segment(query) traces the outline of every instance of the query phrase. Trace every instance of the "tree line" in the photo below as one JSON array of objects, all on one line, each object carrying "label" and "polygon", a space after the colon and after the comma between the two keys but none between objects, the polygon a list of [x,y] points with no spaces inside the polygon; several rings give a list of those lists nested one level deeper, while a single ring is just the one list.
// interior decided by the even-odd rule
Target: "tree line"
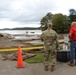
[{"label": "tree line", "polygon": [[40,27],[43,32],[46,28],[47,30],[47,24],[48,22],[52,22],[53,23],[53,27],[52,28],[56,31],[58,32],[56,33],[68,33],[71,26],[71,22],[76,21],[76,10],[74,9],[70,9],[69,12],[69,16],[65,15],[64,15],[61,13],[53,14],[50,12],[45,15],[41,20],[40,22],[41,26]]}]

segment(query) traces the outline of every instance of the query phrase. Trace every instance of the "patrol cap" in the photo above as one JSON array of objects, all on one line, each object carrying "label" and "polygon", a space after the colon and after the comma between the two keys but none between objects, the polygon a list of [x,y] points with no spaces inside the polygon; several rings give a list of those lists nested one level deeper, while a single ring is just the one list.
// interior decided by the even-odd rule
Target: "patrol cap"
[{"label": "patrol cap", "polygon": [[49,25],[52,26],[52,22],[48,22],[50,23],[47,23],[47,26],[49,26]]}]

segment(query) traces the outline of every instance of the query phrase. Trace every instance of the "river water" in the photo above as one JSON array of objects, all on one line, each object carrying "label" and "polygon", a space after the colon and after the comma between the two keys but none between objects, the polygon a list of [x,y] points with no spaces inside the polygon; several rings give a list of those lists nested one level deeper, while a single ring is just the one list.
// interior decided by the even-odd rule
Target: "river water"
[{"label": "river water", "polygon": [[28,32],[28,35],[34,35],[34,36],[30,36],[29,38],[35,37],[36,36],[35,35],[39,35],[43,32],[40,30],[0,30],[0,33],[5,33],[14,35],[18,35],[14,37],[17,39],[22,39],[27,38],[29,37],[24,35],[26,35],[26,32]]},{"label": "river water", "polygon": [[41,34],[42,33],[41,30],[0,30],[0,33],[4,33],[13,34],[26,34],[27,31],[30,35],[32,33],[37,34]]}]

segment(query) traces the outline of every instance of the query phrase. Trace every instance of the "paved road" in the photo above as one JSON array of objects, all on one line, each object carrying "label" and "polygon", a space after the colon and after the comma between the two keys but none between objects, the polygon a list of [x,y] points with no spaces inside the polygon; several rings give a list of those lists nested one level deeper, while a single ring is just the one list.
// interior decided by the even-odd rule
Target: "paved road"
[{"label": "paved road", "polygon": [[[31,64],[25,63],[25,68],[16,69],[18,68],[14,67],[17,65],[17,61],[15,61],[3,60],[1,57],[0,59],[0,75],[76,75],[76,66],[72,67],[67,65],[67,63],[62,63],[58,62],[56,68],[57,69],[53,72],[49,71],[51,70],[47,71],[44,71],[44,67],[43,63],[37,63]],[[50,70],[50,65],[49,68]]]}]

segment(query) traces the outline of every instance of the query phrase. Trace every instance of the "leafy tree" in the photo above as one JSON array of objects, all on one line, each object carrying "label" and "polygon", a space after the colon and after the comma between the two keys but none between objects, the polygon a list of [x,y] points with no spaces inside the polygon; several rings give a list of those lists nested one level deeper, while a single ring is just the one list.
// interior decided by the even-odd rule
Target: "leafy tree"
[{"label": "leafy tree", "polygon": [[68,30],[68,26],[66,22],[65,21],[65,20],[67,16],[60,13],[53,15],[52,21],[53,25],[53,29],[57,31],[59,33],[67,33],[69,29]]},{"label": "leafy tree", "polygon": [[54,14],[54,15],[50,13],[48,13],[41,19],[40,24],[41,22],[41,30],[43,31],[47,29],[47,22],[49,22],[49,21],[53,23],[53,29],[59,33],[67,33],[68,32],[70,27],[70,23],[68,19],[70,18],[66,15],[60,14],[62,13]]},{"label": "leafy tree", "polygon": [[47,29],[47,23],[48,19],[47,21],[46,17],[43,17],[40,22],[41,26],[40,29],[43,31]]},{"label": "leafy tree", "polygon": [[49,21],[53,20],[52,19],[52,15],[54,15],[50,12],[46,14],[46,19]]},{"label": "leafy tree", "polygon": [[52,17],[52,13],[50,12],[48,13],[42,18],[40,22],[41,26],[42,27],[40,27],[42,31],[46,30],[47,28],[47,23],[51,21]]},{"label": "leafy tree", "polygon": [[74,9],[70,9],[69,12],[70,12],[69,15],[71,22],[76,21],[76,10]]}]

